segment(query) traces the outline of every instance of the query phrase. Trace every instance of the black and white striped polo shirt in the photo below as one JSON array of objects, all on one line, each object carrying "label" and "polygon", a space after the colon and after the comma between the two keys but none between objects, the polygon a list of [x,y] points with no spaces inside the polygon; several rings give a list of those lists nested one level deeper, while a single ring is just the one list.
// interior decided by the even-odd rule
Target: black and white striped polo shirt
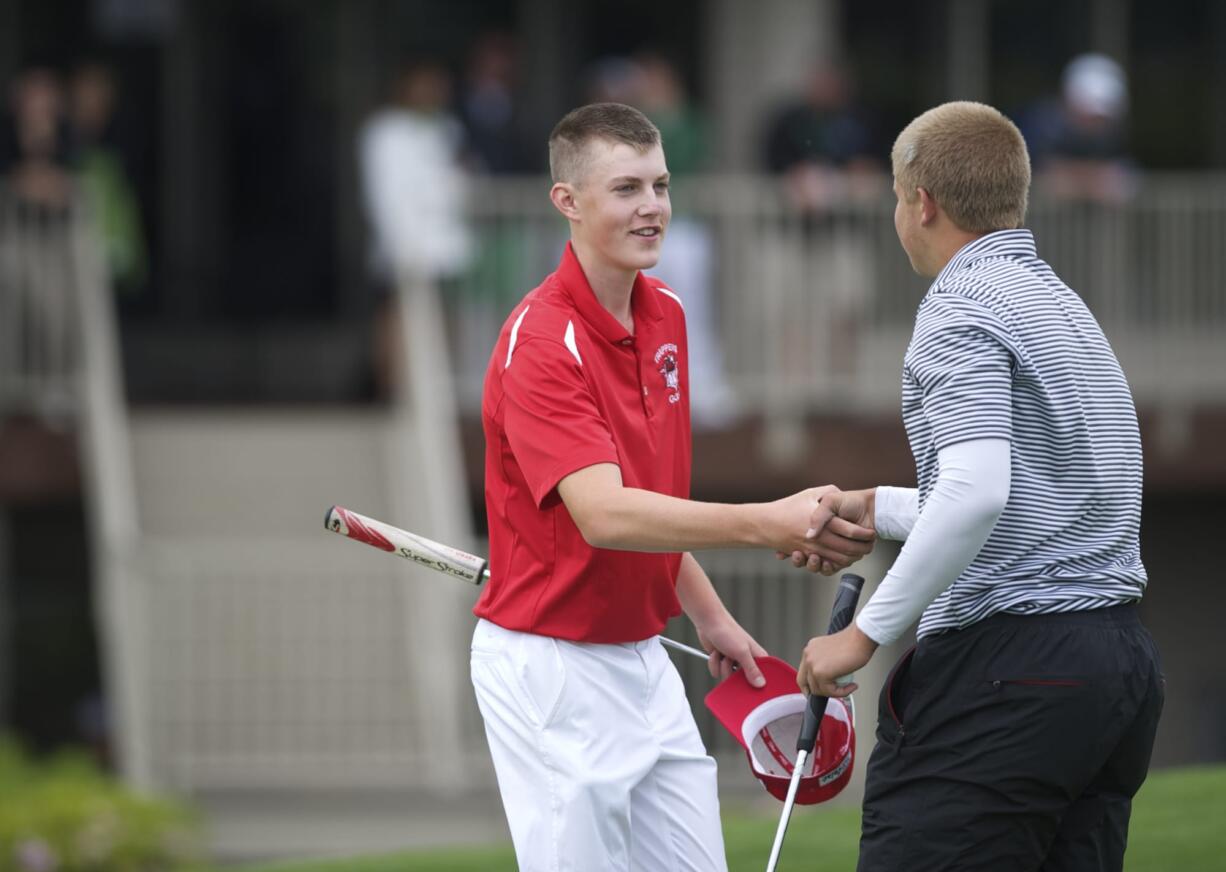
[{"label": "black and white striped polo shirt", "polygon": [[904,360],[902,394],[903,418],[916,462],[920,511],[936,482],[941,448],[972,439],[1001,438],[1011,441],[1011,489],[1008,503],[988,540],[968,569],[924,611],[919,624],[920,637],[966,626],[997,612],[1031,614],[1095,609],[1141,598],[1147,581],[1139,550],[1142,462],[1138,424],[1128,384],[1106,337],[1081,299],[1037,256],[1033,238],[1027,229],[991,233],[964,246],[939,274],[918,308],[914,332]]}]

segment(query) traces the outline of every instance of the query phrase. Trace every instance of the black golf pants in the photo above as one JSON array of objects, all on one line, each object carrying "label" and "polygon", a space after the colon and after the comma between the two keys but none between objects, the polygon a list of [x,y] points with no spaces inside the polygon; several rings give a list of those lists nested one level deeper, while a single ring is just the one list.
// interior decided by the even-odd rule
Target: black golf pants
[{"label": "black golf pants", "polygon": [[996,615],[960,631],[924,638],[896,664],[881,694],[877,743],[868,764],[859,865],[860,872],[979,870],[998,872],[1093,872],[1122,869],[1132,798],[1145,779],[1165,694],[1156,645],[1138,619],[1135,606],[1125,605],[1092,611],[1036,616]]}]

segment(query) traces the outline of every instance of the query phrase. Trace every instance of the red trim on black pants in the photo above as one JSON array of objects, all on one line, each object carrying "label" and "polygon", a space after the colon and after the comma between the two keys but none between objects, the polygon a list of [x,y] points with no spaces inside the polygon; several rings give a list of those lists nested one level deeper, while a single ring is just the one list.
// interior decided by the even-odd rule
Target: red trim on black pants
[{"label": "red trim on black pants", "polygon": [[961,631],[924,638],[896,664],[881,694],[877,743],[868,765],[859,872],[986,870],[997,872],[1122,870],[1132,798],[1145,779],[1165,693],[1157,649],[1131,604],[1093,611],[1037,616],[997,615]]}]

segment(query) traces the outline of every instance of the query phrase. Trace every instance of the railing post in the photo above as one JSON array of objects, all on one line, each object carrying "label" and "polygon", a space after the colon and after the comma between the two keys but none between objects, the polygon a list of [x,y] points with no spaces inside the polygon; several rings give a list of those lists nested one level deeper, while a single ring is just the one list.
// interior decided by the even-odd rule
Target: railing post
[{"label": "railing post", "polygon": [[[394,403],[393,443],[389,448],[390,502],[395,517],[411,519],[425,535],[470,551],[473,547],[468,502],[468,489],[461,451],[461,433],[447,332],[447,321],[437,282],[420,272],[404,271],[398,278],[398,313],[403,350]],[[406,649],[417,692],[417,733],[425,783],[439,791],[456,791],[467,781],[462,767],[473,755],[464,753],[462,706],[468,687],[466,623],[462,619],[471,607],[473,592],[467,585],[432,582],[410,588],[406,600]],[[421,478],[415,480],[410,471],[416,470]]]},{"label": "railing post", "polygon": [[145,790],[155,785],[151,743],[148,666],[147,623],[136,559],[139,533],[129,431],[118,344],[118,329],[105,264],[92,231],[91,218],[84,203],[79,199],[72,213],[72,253],[76,268],[74,285],[80,355],[79,384],[83,486],[92,539],[96,613],[103,680],[119,769],[128,782]]}]

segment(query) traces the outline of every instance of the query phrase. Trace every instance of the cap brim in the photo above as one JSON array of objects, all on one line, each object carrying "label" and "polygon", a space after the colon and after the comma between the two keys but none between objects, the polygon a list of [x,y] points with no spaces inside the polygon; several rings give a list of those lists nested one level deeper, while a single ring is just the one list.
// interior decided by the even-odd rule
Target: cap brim
[{"label": "cap brim", "polygon": [[707,707],[721,724],[731,733],[742,746],[749,749],[741,728],[746,718],[758,707],[777,698],[795,695],[803,699],[796,685],[797,668],[778,658],[767,656],[754,659],[765,679],[764,687],[752,686],[742,670],[738,670],[719,684],[707,694],[704,701]]}]

